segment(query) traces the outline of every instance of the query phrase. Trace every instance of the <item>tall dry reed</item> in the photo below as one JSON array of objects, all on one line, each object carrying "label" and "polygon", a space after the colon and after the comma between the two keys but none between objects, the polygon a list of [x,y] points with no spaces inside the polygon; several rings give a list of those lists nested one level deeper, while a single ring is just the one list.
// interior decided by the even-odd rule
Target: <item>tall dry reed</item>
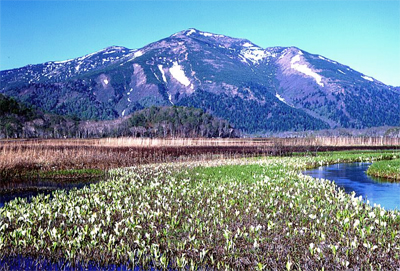
[{"label": "tall dry reed", "polygon": [[400,138],[391,138],[381,137],[377,138],[367,137],[316,137],[314,138],[291,138],[233,139],[174,138],[166,139],[134,138],[75,139],[47,139],[25,140],[0,140],[0,177],[25,171],[46,171],[68,169],[79,169],[94,168],[102,170],[119,167],[125,167],[139,164],[178,161],[207,160],[217,158],[229,158],[265,155],[281,155],[299,151],[309,151],[313,152],[327,150],[342,150],[354,148],[398,148],[400,144]]}]

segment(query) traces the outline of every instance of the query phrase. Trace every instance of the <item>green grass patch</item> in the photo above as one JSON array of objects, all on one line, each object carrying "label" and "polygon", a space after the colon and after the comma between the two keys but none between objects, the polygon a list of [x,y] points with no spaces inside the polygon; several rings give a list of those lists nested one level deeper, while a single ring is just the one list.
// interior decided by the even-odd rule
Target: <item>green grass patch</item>
[{"label": "green grass patch", "polygon": [[368,169],[367,172],[369,175],[381,178],[387,178],[393,180],[400,180],[400,159],[395,159],[393,160],[387,160],[374,162]]}]

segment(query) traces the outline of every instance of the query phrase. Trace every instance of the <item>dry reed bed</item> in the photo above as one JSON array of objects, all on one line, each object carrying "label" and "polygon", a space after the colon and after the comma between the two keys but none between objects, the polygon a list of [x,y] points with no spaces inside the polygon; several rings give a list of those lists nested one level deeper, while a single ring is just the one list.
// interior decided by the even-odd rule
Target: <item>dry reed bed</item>
[{"label": "dry reed bed", "polygon": [[120,138],[83,139],[32,139],[10,140],[0,140],[0,146],[22,146],[26,145],[31,146],[37,145],[42,146],[46,145],[57,146],[93,146],[124,147],[159,147],[166,146],[170,147],[199,146],[255,146],[261,147],[272,146],[338,146],[400,146],[400,138],[384,137],[320,137],[298,138],[215,138],[208,139],[206,138],[141,138],[124,137]]},{"label": "dry reed bed", "polygon": [[217,158],[233,158],[267,154],[270,149],[263,149],[256,147],[247,147],[243,148],[233,147],[219,147],[217,148],[209,146],[189,147],[118,147],[74,145],[59,146],[55,145],[26,145],[24,146],[11,146],[0,148],[0,179],[20,178],[29,172],[48,171],[53,171],[71,169],[96,169],[107,170],[112,168],[125,167],[142,164],[168,162],[201,160],[199,161],[209,160]]},{"label": "dry reed bed", "polygon": [[74,169],[94,169],[107,170],[112,168],[125,167],[140,164],[181,161],[208,160],[218,158],[232,158],[265,155],[286,155],[297,151],[312,152],[334,150],[345,150],[355,148],[362,149],[389,148],[397,148],[400,144],[400,138],[335,138],[293,138],[283,139],[275,138],[253,139],[202,139],[198,138],[186,139],[113,138],[95,139],[40,139],[18,140],[0,140],[0,181],[13,179],[41,171],[52,171]]},{"label": "dry reed bed", "polygon": [[339,146],[400,146],[400,138],[382,137],[314,137],[312,138],[254,138],[226,139],[218,138],[214,139],[194,138],[177,138],[161,139],[139,138],[111,138],[99,139],[92,143],[97,145],[116,146],[145,146],[149,147],[160,146],[257,146],[261,147],[272,146]]}]

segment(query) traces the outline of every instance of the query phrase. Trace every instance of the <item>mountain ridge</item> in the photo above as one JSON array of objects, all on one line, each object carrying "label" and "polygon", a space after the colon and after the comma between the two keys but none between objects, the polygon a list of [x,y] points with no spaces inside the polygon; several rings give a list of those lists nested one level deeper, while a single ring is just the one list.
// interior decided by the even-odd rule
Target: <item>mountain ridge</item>
[{"label": "mountain ridge", "polygon": [[275,47],[263,48],[246,39],[238,39],[223,35],[205,32],[192,28],[177,33],[138,49],[130,49],[120,46],[111,46],[84,56],[64,61],[48,62],[0,72],[1,76],[0,93],[14,97],[24,102],[29,102],[47,111],[59,114],[75,114],[84,119],[112,119],[125,116],[137,110],[152,106],[188,105],[200,108],[227,120],[238,128],[248,133],[267,131],[297,131],[333,128],[363,128],[388,125],[393,126],[400,126],[400,93],[397,88],[388,86],[373,78],[323,56],[309,53],[296,47]]}]

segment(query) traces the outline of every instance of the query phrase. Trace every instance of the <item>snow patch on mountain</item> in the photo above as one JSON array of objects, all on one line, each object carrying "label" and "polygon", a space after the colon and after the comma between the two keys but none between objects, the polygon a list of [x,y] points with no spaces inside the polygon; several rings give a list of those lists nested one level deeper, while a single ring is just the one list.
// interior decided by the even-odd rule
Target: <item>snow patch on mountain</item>
[{"label": "snow patch on mountain", "polygon": [[218,34],[214,34],[207,32],[199,32],[199,34],[204,36],[207,37],[214,37],[221,38],[226,36]]},{"label": "snow patch on mountain", "polygon": [[129,61],[135,60],[138,57],[142,56],[145,53],[141,50],[138,50],[134,51],[135,52],[129,54],[129,58],[128,62]]},{"label": "snow patch on mountain", "polygon": [[189,36],[197,31],[195,29],[191,29],[185,34],[188,36]]},{"label": "snow patch on mountain", "polygon": [[291,59],[291,68],[297,71],[306,75],[314,78],[317,84],[323,87],[324,87],[324,84],[320,81],[322,81],[322,77],[318,74],[309,68],[307,65],[298,63],[299,62],[301,61],[301,57],[299,57],[303,54],[300,50],[299,53]]},{"label": "snow patch on mountain", "polygon": [[157,73],[153,72],[154,75],[159,82],[160,80],[158,76]]},{"label": "snow patch on mountain", "polygon": [[104,51],[104,49],[90,54],[88,54],[77,59],[80,61],[82,61],[95,55],[100,53]]},{"label": "snow patch on mountain", "polygon": [[186,87],[190,85],[190,82],[188,78],[187,78],[181,65],[179,65],[176,61],[172,63],[174,64],[173,65],[169,70],[172,76],[179,82]]},{"label": "snow patch on mountain", "polygon": [[139,57],[143,55],[143,51],[139,50],[135,51],[137,52],[133,52],[135,53],[133,54],[135,58]]},{"label": "snow patch on mountain", "polygon": [[281,97],[277,92],[275,95],[276,99],[277,98],[281,101],[285,103],[286,105],[287,103],[283,97]]},{"label": "snow patch on mountain", "polygon": [[159,64],[158,67],[162,75],[163,80],[166,84],[167,82],[167,78],[166,80],[165,74],[163,68],[163,66]]},{"label": "snow patch on mountain", "polygon": [[174,104],[172,101],[172,96],[168,91],[168,97],[169,101],[173,106]]},{"label": "snow patch on mountain", "polygon": [[338,70],[339,72],[343,74],[347,74],[339,69]]},{"label": "snow patch on mountain", "polygon": [[210,37],[215,36],[213,34],[205,32],[200,32],[200,34],[207,37]]},{"label": "snow patch on mountain", "polygon": [[107,54],[111,54],[116,52],[116,50],[110,50],[112,51],[108,51],[104,52],[105,56]]},{"label": "snow patch on mountain", "polygon": [[259,47],[252,45],[250,46],[252,47],[247,47],[247,48],[241,51],[241,55],[238,56],[241,57],[241,56],[248,60],[250,60],[253,64],[257,64],[260,61],[271,55],[269,52]]},{"label": "snow patch on mountain", "polygon": [[247,60],[244,56],[240,55],[239,54],[240,61],[244,63],[248,64]]},{"label": "snow patch on mountain", "polygon": [[319,55],[318,58],[322,59],[323,60],[327,61],[334,64],[337,64],[337,62],[331,60],[323,57]]},{"label": "snow patch on mountain", "polygon": [[69,60],[59,61],[55,61],[51,63],[57,64],[61,64],[73,61],[74,60],[76,59],[67,59]]},{"label": "snow patch on mountain", "polygon": [[374,81],[373,78],[369,77],[364,75],[365,76],[360,76],[364,79],[372,82]]}]

